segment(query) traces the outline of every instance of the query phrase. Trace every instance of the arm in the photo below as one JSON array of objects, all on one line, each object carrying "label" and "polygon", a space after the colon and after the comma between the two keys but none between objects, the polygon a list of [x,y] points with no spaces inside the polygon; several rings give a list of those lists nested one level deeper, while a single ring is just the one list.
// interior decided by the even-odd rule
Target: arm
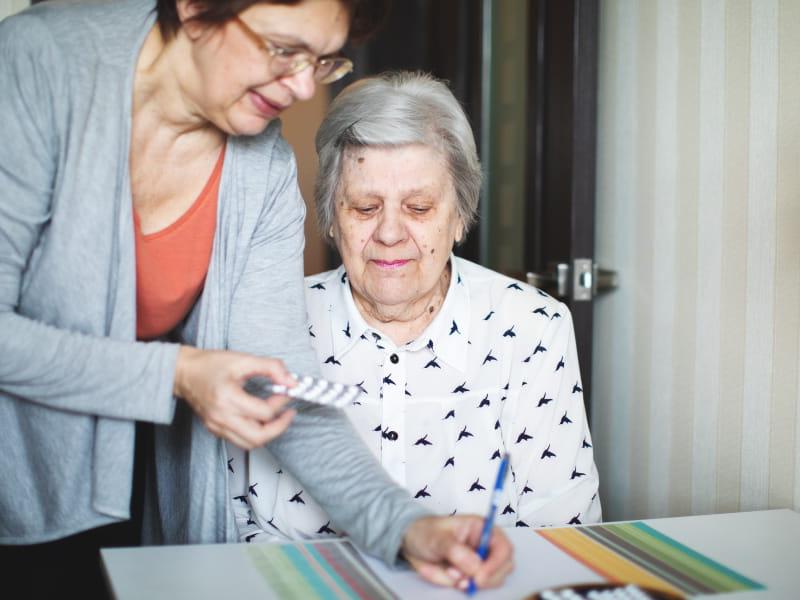
[{"label": "arm", "polygon": [[[529,383],[521,389],[511,422],[511,434],[512,468],[515,473],[515,484],[518,501],[518,519],[530,525],[564,525],[576,518],[583,524],[600,521],[600,503],[597,497],[598,481],[582,394],[579,390],[581,382],[572,319],[567,307],[561,304],[558,309],[561,318],[551,319],[542,334],[542,345],[549,349],[525,365],[522,379]],[[524,429],[533,436],[532,445],[521,452],[513,442]],[[543,396],[552,400],[539,406]],[[533,491],[525,491],[526,482]]]},{"label": "arm", "polygon": [[[0,26],[0,110],[4,133],[0,149],[0,332],[0,391],[20,399],[59,409],[119,418],[169,422],[173,411],[172,380],[177,347],[161,344],[146,345],[88,335],[51,326],[37,319],[38,314],[23,314],[19,304],[27,270],[34,267],[35,252],[52,224],[58,177],[69,177],[58,173],[60,149],[63,145],[54,107],[68,101],[56,67],[57,46],[36,18],[28,16],[5,20]],[[42,302],[59,300],[43,298]]]}]

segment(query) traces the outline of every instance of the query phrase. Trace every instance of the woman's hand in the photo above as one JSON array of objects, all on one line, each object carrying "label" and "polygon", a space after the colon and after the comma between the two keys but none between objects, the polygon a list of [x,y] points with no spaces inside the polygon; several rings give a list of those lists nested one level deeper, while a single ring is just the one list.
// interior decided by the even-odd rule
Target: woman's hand
[{"label": "woman's hand", "polygon": [[478,588],[498,587],[513,569],[513,549],[509,540],[502,530],[495,527],[492,532],[486,561],[482,561],[476,551],[483,527],[484,519],[476,515],[444,517],[425,517],[413,522],[406,532],[401,549],[402,554],[423,579],[438,585],[466,589],[469,579],[473,578]]},{"label": "woman's hand", "polygon": [[286,430],[296,412],[284,407],[290,400],[287,396],[277,395],[264,399],[248,394],[242,387],[247,379],[256,375],[269,377],[273,382],[291,387],[296,383],[280,360],[259,357],[235,352],[203,350],[187,346],[181,346],[178,356],[173,393],[187,402],[212,433],[229,441],[246,450],[262,446],[279,436]]}]

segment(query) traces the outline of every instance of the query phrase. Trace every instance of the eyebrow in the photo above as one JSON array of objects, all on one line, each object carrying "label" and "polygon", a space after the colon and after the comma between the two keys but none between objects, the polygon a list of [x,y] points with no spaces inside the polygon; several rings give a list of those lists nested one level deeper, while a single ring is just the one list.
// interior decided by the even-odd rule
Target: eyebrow
[{"label": "eyebrow", "polygon": [[[405,200],[417,196],[437,197],[437,195],[432,192],[431,188],[413,188],[408,190],[402,190],[402,199]],[[354,195],[359,198],[372,198],[381,200],[385,195],[377,191],[369,190],[352,190],[356,193]]]},{"label": "eyebrow", "polygon": [[337,57],[341,56],[341,50],[336,52],[322,55],[317,55],[313,49],[303,40],[292,35],[279,32],[266,32],[259,30],[253,30],[260,35],[279,45],[288,49],[303,51],[314,55],[321,59]]}]

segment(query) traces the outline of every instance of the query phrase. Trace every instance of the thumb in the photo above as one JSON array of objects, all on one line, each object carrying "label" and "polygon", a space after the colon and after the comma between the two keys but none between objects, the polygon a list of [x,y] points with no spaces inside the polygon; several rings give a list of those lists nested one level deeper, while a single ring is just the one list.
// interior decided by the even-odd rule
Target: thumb
[{"label": "thumb", "polygon": [[243,359],[237,362],[235,368],[234,375],[239,382],[243,383],[250,378],[258,376],[265,377],[277,384],[292,386],[296,383],[282,361],[278,359],[268,358],[249,355],[243,355]]}]

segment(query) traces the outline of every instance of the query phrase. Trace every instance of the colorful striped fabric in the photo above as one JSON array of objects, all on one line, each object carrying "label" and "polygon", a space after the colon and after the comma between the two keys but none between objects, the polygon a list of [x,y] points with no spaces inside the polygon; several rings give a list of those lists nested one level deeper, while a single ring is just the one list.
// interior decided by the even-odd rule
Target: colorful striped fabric
[{"label": "colorful striped fabric", "polygon": [[537,530],[539,534],[591,569],[615,583],[630,583],[679,595],[713,594],[746,590],[766,589],[762,585],[712,560],[641,522],[589,526],[573,528],[558,528]]},{"label": "colorful striped fabric", "polygon": [[379,579],[358,554],[355,548],[348,540],[337,539],[293,544],[253,544],[247,548],[247,553],[268,585],[280,599],[337,600],[393,600],[397,598]]}]

